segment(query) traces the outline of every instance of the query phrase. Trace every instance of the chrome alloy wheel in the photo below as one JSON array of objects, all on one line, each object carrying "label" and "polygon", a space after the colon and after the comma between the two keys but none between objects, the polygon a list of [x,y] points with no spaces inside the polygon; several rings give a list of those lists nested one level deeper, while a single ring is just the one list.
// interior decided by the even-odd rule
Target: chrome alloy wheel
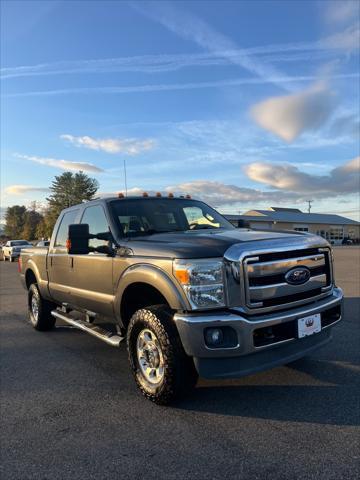
[{"label": "chrome alloy wheel", "polygon": [[34,294],[31,299],[31,311],[35,322],[39,321],[38,320],[39,312],[39,304],[38,299]]},{"label": "chrome alloy wheel", "polygon": [[155,334],[150,329],[144,329],[138,334],[136,349],[138,362],[142,373],[146,380],[152,384],[158,384],[163,380],[164,374],[164,359],[160,344]]}]

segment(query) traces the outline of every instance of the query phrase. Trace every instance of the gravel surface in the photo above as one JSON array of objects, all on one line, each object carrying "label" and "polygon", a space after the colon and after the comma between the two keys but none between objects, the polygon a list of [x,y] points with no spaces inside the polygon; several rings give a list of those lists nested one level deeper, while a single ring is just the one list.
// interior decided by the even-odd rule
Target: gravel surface
[{"label": "gravel surface", "polygon": [[187,399],[171,407],[158,407],[143,399],[137,390],[129,371],[125,348],[114,349],[83,333],[68,327],[59,326],[53,332],[41,333],[32,330],[26,319],[26,294],[20,285],[16,264],[0,262],[1,291],[1,479],[134,479],[138,478],[157,479],[318,479],[334,480],[359,478],[359,395],[360,249],[356,247],[335,248],[336,276],[338,284],[346,290],[345,320],[334,328],[332,342],[312,356],[287,366],[234,381],[218,382],[200,381],[194,393]]}]

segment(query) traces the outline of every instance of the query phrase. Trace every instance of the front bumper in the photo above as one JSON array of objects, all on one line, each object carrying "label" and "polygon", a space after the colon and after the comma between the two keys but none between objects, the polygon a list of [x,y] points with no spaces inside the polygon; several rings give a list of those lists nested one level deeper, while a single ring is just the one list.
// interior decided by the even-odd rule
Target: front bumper
[{"label": "front bumper", "polygon": [[[313,350],[329,341],[331,337],[331,327],[341,320],[343,295],[341,288],[334,288],[331,295],[315,302],[286,311],[248,317],[233,310],[219,312],[175,313],[174,318],[185,352],[194,359],[194,363],[200,375],[206,378],[234,378],[270,368],[274,366],[284,364],[306,355]],[[337,311],[337,317],[332,321],[323,323],[321,332],[301,339],[294,337],[260,346],[256,345],[254,338],[254,332],[264,328],[278,326],[290,322],[296,322],[299,318],[318,313],[323,313],[323,319],[328,311]],[[235,330],[238,340],[237,346],[228,348],[210,348],[206,345],[204,333],[206,328],[226,327],[230,327]]]}]

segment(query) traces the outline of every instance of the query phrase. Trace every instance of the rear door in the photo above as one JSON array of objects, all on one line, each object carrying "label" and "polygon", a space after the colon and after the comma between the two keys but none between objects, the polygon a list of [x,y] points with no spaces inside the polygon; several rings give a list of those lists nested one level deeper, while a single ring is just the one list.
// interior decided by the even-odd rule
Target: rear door
[{"label": "rear door", "polygon": [[75,224],[81,209],[74,209],[65,212],[55,225],[54,232],[50,245],[48,255],[48,262],[49,290],[51,295],[57,302],[73,304],[73,299],[71,293],[71,287],[74,281],[73,268],[73,255],[68,255],[66,247],[66,241],[68,237],[68,230],[69,224]]},{"label": "rear door", "polygon": [[[80,307],[105,316],[113,316],[113,258],[105,253],[93,252],[86,255],[73,255],[73,282],[72,295],[76,304]],[[92,234],[104,233],[109,231],[109,223],[107,219],[105,211],[101,203],[97,204],[93,204],[85,208],[80,223],[89,223],[89,232]],[[91,239],[89,242],[89,246],[94,248],[102,246],[107,246],[108,242],[103,240]]]}]

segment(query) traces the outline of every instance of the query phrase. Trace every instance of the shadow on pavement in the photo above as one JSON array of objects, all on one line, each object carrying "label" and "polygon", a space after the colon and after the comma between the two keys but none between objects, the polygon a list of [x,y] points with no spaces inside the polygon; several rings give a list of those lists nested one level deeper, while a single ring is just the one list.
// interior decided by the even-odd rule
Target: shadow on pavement
[{"label": "shadow on pavement", "polygon": [[[236,381],[240,385],[223,385],[219,382],[213,385],[198,386],[191,397],[178,403],[175,408],[181,409],[248,418],[313,423],[328,425],[339,425],[357,426],[360,422],[360,415],[358,405],[358,394],[360,386],[359,346],[359,327],[355,332],[349,324],[360,321],[360,298],[346,298],[345,303],[345,320],[335,327],[333,340],[315,356],[303,358],[286,366],[273,370],[271,374],[275,383],[284,381],[284,373],[287,369],[288,385],[259,385],[264,373]],[[255,384],[257,377],[259,381]]]}]

